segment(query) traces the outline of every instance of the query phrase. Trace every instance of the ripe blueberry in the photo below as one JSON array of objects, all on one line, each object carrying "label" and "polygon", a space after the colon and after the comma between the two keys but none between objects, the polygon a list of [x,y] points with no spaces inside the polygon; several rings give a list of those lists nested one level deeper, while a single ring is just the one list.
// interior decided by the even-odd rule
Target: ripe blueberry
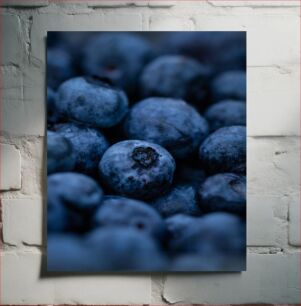
[{"label": "ripe blueberry", "polygon": [[154,57],[154,52],[150,43],[138,35],[126,33],[106,33],[104,34],[99,34],[95,37],[93,37],[87,42],[87,46],[84,51],[83,62],[83,69],[86,74],[109,78],[114,85],[124,89],[131,97],[136,89],[138,78],[145,64],[149,62]]},{"label": "ripe blueberry", "polygon": [[130,139],[138,139],[153,142],[164,147],[176,158],[184,158],[188,156],[196,150],[203,139],[207,136],[208,130],[208,126],[206,120],[192,107],[183,101],[166,98],[148,98],[134,105],[129,114],[125,122],[125,132]]},{"label": "ripe blueberry", "polygon": [[201,186],[199,190],[200,201],[201,209],[206,212],[213,212],[222,211],[241,215],[245,215],[246,211],[246,178],[232,173],[221,173],[208,177],[205,181]]},{"label": "ripe blueberry", "polygon": [[116,89],[96,78],[92,77],[76,77],[65,82],[58,88],[58,97],[56,105],[60,113],[68,118],[72,121],[76,121],[84,124],[98,128],[106,128],[111,127],[119,123],[127,113],[128,109],[128,100],[124,92]]},{"label": "ripe blueberry", "polygon": [[161,194],[171,186],[175,169],[175,162],[171,155],[161,146],[148,142],[137,140],[121,141],[113,145],[104,153],[99,165],[100,174],[102,178],[117,194],[140,199],[148,199],[153,198]]},{"label": "ripe blueberry", "polygon": [[214,104],[207,109],[204,115],[208,122],[211,131],[214,131],[220,128],[228,126],[239,125],[246,126],[246,105],[244,101],[226,100],[227,101],[222,101],[218,103]]},{"label": "ripe blueberry", "polygon": [[214,79],[212,83],[211,90],[212,97],[214,101],[220,101],[230,99],[246,101],[246,73],[243,71],[228,71],[219,75]]},{"label": "ripe blueberry", "polygon": [[97,174],[97,170],[99,162],[102,156],[109,146],[108,142],[101,132],[95,129],[71,123],[65,123],[63,124],[59,124],[54,126],[54,130],[59,134],[63,136],[71,142],[76,162],[75,165],[75,169],[80,172],[91,175]]},{"label": "ripe blueberry", "polygon": [[245,223],[238,217],[234,215],[226,213],[211,213],[199,218],[196,222],[192,222],[182,231],[181,235],[171,240],[170,248],[174,253],[199,254],[206,257],[215,256],[222,254],[226,256],[244,257],[246,245],[246,234]]},{"label": "ripe blueberry", "polygon": [[72,171],[75,165],[75,156],[73,147],[70,141],[66,138],[62,136],[57,133],[51,131],[47,131],[47,173],[50,174],[56,172]]},{"label": "ripe blueberry", "polygon": [[93,218],[94,227],[115,226],[122,226],[131,227],[136,229],[140,231],[151,235],[155,238],[160,240],[164,237],[165,233],[165,224],[163,220],[156,210],[151,207],[147,204],[143,202],[136,200],[118,196],[105,196],[103,200],[101,205],[96,212]]},{"label": "ripe blueberry", "polygon": [[93,252],[95,260],[95,265],[93,271],[159,271],[166,268],[166,259],[155,240],[148,235],[138,230],[128,227],[119,227],[107,227],[93,231],[87,235],[84,246]]},{"label": "ripe blueberry", "polygon": [[82,174],[69,172],[61,172],[63,173],[58,173],[48,176],[48,211],[47,215],[48,221],[48,229],[50,232],[57,231],[61,232],[64,231],[85,231],[89,226],[90,220],[92,215],[101,202],[103,194],[102,190],[95,181],[91,178]]},{"label": "ripe blueberry", "polygon": [[141,88],[141,93],[143,97],[167,97],[171,98],[182,99],[190,103],[193,103],[201,108],[204,107],[204,100],[206,99],[207,91],[207,83],[208,73],[207,69],[198,62],[190,58],[176,55],[165,55],[157,58],[147,65],[143,71],[140,82]]},{"label": "ripe blueberry", "polygon": [[55,91],[59,86],[62,83],[66,80],[74,76],[74,71],[73,66],[72,59],[70,55],[67,51],[62,48],[52,48],[47,50],[47,85]]},{"label": "ripe blueberry", "polygon": [[199,215],[202,213],[198,205],[198,197],[196,191],[192,186],[186,185],[178,185],[173,187],[170,192],[160,197],[155,199],[151,203],[150,201],[151,206],[155,208],[163,217],[168,217],[176,214]]},{"label": "ripe blueberry", "polygon": [[209,173],[231,172],[238,173],[245,173],[246,169],[246,128],[242,126],[233,126],[221,128],[209,135],[201,145],[199,151],[199,157],[202,164]]}]

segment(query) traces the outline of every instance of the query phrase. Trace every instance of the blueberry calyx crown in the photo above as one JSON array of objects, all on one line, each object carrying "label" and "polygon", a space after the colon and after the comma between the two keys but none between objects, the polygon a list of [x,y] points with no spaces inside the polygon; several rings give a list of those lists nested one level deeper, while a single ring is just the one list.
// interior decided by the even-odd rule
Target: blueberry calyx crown
[{"label": "blueberry calyx crown", "polygon": [[149,168],[151,167],[157,162],[159,155],[153,148],[149,147],[136,147],[133,151],[131,156],[134,161],[144,168]]}]

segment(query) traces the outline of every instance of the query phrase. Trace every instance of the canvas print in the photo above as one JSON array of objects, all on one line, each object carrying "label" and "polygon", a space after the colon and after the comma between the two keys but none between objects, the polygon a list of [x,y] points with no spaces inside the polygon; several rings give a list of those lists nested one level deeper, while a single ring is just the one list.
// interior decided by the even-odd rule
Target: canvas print
[{"label": "canvas print", "polygon": [[70,272],[89,272],[210,271],[241,271],[246,269],[246,32],[48,32],[47,42],[47,271]]}]

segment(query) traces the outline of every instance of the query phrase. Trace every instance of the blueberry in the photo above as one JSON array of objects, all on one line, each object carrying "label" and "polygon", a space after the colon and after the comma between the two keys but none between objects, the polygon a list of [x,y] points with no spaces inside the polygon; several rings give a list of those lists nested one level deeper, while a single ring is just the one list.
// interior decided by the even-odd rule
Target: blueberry
[{"label": "blueberry", "polygon": [[246,32],[213,32],[207,31],[205,32],[168,32],[161,35],[160,45],[162,45],[166,52],[173,54],[180,54],[197,59],[201,62],[212,67],[214,73],[225,71],[231,69],[246,69]]},{"label": "blueberry", "polygon": [[246,101],[246,73],[243,71],[228,71],[219,75],[214,79],[212,83],[211,90],[212,97],[214,101],[220,101],[229,99],[240,100]]},{"label": "blueberry", "polygon": [[166,98],[148,98],[133,106],[125,122],[125,131],[130,139],[140,139],[156,143],[164,147],[176,158],[184,158],[196,151],[199,145],[208,133],[208,126],[206,120],[192,107],[183,101]]},{"label": "blueberry", "polygon": [[167,229],[167,232],[169,239],[167,243],[167,247],[169,248],[170,255],[174,255],[178,252],[175,246],[180,240],[182,244],[187,234],[191,227],[194,227],[196,223],[200,222],[201,218],[199,217],[183,214],[176,214],[166,218],[165,221]]},{"label": "blueberry", "polygon": [[97,174],[98,170],[98,165],[100,160],[102,156],[109,146],[108,142],[101,132],[95,129],[82,126],[71,123],[67,123],[63,124],[59,124],[54,126],[55,131],[70,141],[73,147],[73,151],[75,156],[75,169],[80,172],[91,175]]},{"label": "blueberry", "polygon": [[224,271],[224,268],[222,258],[217,256],[204,256],[197,254],[189,254],[185,255],[186,254],[178,256],[172,261],[171,269],[170,270],[174,272],[184,272],[191,271],[195,272],[200,271]]},{"label": "blueberry", "polygon": [[200,201],[202,210],[209,212],[225,211],[226,212],[242,215],[245,215],[246,211],[246,178],[232,173],[221,173],[223,174],[218,174],[208,177],[202,185],[199,190]]},{"label": "blueberry", "polygon": [[184,272],[191,271],[195,272],[200,271],[206,271],[210,272],[215,271],[241,271],[246,270],[246,264],[244,256],[226,256],[223,254],[211,254],[211,256],[206,256],[198,254],[183,254],[176,257],[173,261],[170,270],[174,272]]},{"label": "blueberry", "polygon": [[74,70],[72,64],[72,59],[68,52],[62,48],[52,48],[47,50],[47,86],[55,90],[58,88],[61,83],[70,78],[74,76]]},{"label": "blueberry", "polygon": [[166,268],[166,261],[165,257],[155,241],[148,235],[138,230],[127,227],[116,227],[110,228],[106,227],[92,232],[88,235],[85,241],[85,247],[93,253],[96,260],[94,260],[96,264],[91,271],[161,271]]},{"label": "blueberry", "polygon": [[233,126],[221,128],[209,135],[201,145],[199,151],[199,157],[203,165],[209,173],[213,173],[228,172],[241,173],[245,173],[246,169],[246,128],[242,126]]},{"label": "blueberry", "polygon": [[229,100],[225,100],[218,103],[214,104],[208,108],[204,115],[208,122],[210,127],[210,131],[214,131],[222,127],[237,125],[246,126],[246,104],[242,101]]},{"label": "blueberry", "polygon": [[51,233],[47,239],[47,270],[54,272],[86,272],[92,270],[92,266],[91,262],[94,256],[83,246],[83,242],[81,238],[73,234],[66,233],[62,234],[55,234]]},{"label": "blueberry", "polygon": [[165,224],[163,220],[157,212],[151,207],[147,204],[143,202],[131,199],[118,196],[105,196],[100,207],[98,209],[93,218],[94,227],[115,226],[125,226],[134,228],[140,231],[154,236],[154,238],[162,240],[164,236],[165,232]]},{"label": "blueberry", "polygon": [[114,85],[122,88],[131,96],[136,89],[138,78],[145,64],[149,62],[153,58],[154,54],[153,48],[148,42],[138,35],[126,33],[106,33],[104,34],[100,34],[88,41],[87,46],[84,51],[83,64],[83,69],[86,74],[101,76],[110,79]]},{"label": "blueberry", "polygon": [[78,173],[66,172],[64,173],[59,173],[48,176],[48,211],[47,215],[48,221],[48,229],[50,232],[61,231],[83,231],[88,227],[92,215],[100,204],[102,199],[103,194],[102,190],[94,180],[89,177]]},{"label": "blueberry", "polygon": [[119,123],[127,113],[128,109],[128,101],[126,95],[121,91],[116,89],[94,77],[76,77],[65,82],[59,87],[58,92],[57,107],[61,114],[67,117],[71,120],[80,122],[84,124],[99,128],[106,128],[111,127]]},{"label": "blueberry", "polygon": [[59,172],[70,171],[74,169],[75,163],[75,157],[73,147],[70,141],[64,137],[56,133],[51,131],[47,131],[47,169],[48,175],[55,172]]},{"label": "blueberry", "polygon": [[165,55],[157,58],[145,67],[141,77],[141,93],[143,97],[167,97],[171,98],[182,99],[190,103],[193,103],[202,109],[207,93],[207,86],[206,81],[208,76],[208,72],[206,68],[196,61],[186,57],[174,55]]},{"label": "blueberry", "polygon": [[104,154],[99,165],[100,174],[103,180],[118,194],[141,199],[150,199],[160,195],[171,186],[175,169],[175,162],[171,155],[161,146],[148,142],[136,140],[130,140],[117,143],[110,147]]},{"label": "blueberry", "polygon": [[47,122],[48,124],[52,124],[58,122],[60,118],[59,114],[56,108],[56,92],[54,92],[49,86],[47,89]]},{"label": "blueberry", "polygon": [[[83,50],[82,46],[84,46],[88,43],[91,38],[92,40],[94,36],[95,38],[95,32],[75,31],[61,31],[55,33],[59,33],[59,37],[57,39],[57,44],[56,44],[58,48],[62,48],[68,52],[72,57],[73,58],[74,66],[77,68],[79,68],[82,61],[83,54]],[[53,36],[53,32],[48,32],[47,40],[50,37],[52,33]]]},{"label": "blueberry", "polygon": [[166,258],[156,243],[151,237],[131,228],[118,227],[101,229],[90,232],[85,236],[77,236],[69,234],[49,234],[47,252],[48,258],[47,262],[48,270],[53,271],[68,272],[72,271],[83,272],[112,271],[159,271],[166,268]]},{"label": "blueberry", "polygon": [[178,240],[185,236],[185,232],[196,222],[199,222],[200,218],[198,218],[191,216],[183,214],[176,214],[174,215],[169,217],[165,219],[165,221],[170,238],[170,241],[174,240],[172,239],[176,239]]},{"label": "blueberry", "polygon": [[172,188],[170,192],[154,200],[150,204],[164,217],[168,217],[177,214],[198,215],[202,214],[198,205],[198,197],[196,191],[192,186],[186,185],[178,185]]},{"label": "blueberry", "polygon": [[216,256],[221,254],[228,257],[245,257],[246,240],[245,223],[237,216],[226,213],[212,213],[204,216],[186,226],[185,230],[182,230],[181,235],[174,238],[170,244],[170,248],[174,253],[198,254],[209,257],[212,256]]}]

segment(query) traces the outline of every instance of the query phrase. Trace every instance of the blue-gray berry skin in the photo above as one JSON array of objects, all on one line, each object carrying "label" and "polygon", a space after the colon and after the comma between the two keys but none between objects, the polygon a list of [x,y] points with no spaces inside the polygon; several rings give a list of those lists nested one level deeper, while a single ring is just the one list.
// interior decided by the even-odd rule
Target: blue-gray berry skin
[{"label": "blue-gray berry skin", "polygon": [[210,173],[233,172],[242,174],[246,172],[246,127],[242,126],[233,126],[221,128],[209,135],[201,145],[199,151],[199,157],[204,168]]},{"label": "blue-gray berry skin", "polygon": [[199,193],[201,209],[206,212],[215,212],[222,211],[240,215],[245,217],[246,211],[246,177],[238,175],[231,173],[221,173],[208,177],[199,189]]},{"label": "blue-gray berry skin", "polygon": [[60,116],[57,110],[56,105],[56,100],[57,96],[56,92],[49,87],[47,89],[47,123],[50,125],[56,123],[60,120]]},{"label": "blue-gray berry skin", "polygon": [[68,52],[62,48],[51,48],[47,50],[47,86],[55,90],[66,80],[74,76],[75,73],[73,67],[72,58]]},{"label": "blue-gray berry skin", "polygon": [[153,48],[149,42],[145,40],[140,36],[128,33],[112,33],[99,34],[95,37],[92,37],[90,41],[87,42],[87,46],[84,51],[83,61],[82,65],[86,74],[109,78],[114,85],[124,89],[131,96],[136,89],[139,76],[143,68],[154,56]]},{"label": "blue-gray berry skin", "polygon": [[156,144],[138,140],[130,140],[117,143],[110,147],[104,154],[99,165],[100,175],[104,182],[118,194],[134,198],[143,199],[149,199],[154,198],[165,192],[171,186],[175,169],[175,161],[168,151]]},{"label": "blue-gray berry skin", "polygon": [[211,66],[214,73],[225,71],[232,69],[246,69],[246,32],[237,31],[237,32],[220,31],[216,32],[206,31],[196,32],[198,31],[193,31],[189,32],[163,32],[161,36],[160,44],[167,53],[172,54],[179,54],[197,59],[200,62]]},{"label": "blue-gray berry skin", "polygon": [[72,144],[68,139],[64,137],[57,133],[51,131],[47,131],[47,173],[49,174],[53,173],[58,172],[70,171],[74,169],[75,163],[75,156]]},{"label": "blue-gray berry skin", "polygon": [[246,101],[246,75],[245,71],[228,71],[219,75],[214,79],[212,83],[211,90],[212,97],[214,101],[220,101],[230,99]]},{"label": "blue-gray berry skin", "polygon": [[186,272],[190,271],[194,272],[203,271],[212,272],[216,271],[218,272],[222,271],[237,272],[246,270],[246,263],[245,256],[241,255],[236,256],[234,255],[215,254],[211,253],[210,256],[198,254],[181,254],[175,257],[171,264],[170,271],[175,272]]},{"label": "blue-gray berry skin", "polygon": [[246,232],[245,223],[237,216],[231,214],[219,212],[220,213],[213,213],[207,214],[203,217],[197,218],[198,220],[189,224],[181,233],[181,235],[175,237],[170,242],[170,250],[174,253],[199,254],[205,256],[216,256],[220,254],[226,256],[245,257],[246,239]]},{"label": "blue-gray berry skin", "polygon": [[65,123],[63,124],[59,124],[54,126],[54,130],[59,134],[63,136],[71,142],[76,161],[75,166],[76,171],[91,175],[94,175],[98,173],[98,165],[100,160],[102,156],[109,146],[108,142],[101,132],[95,129],[71,123]]},{"label": "blue-gray berry skin", "polygon": [[187,231],[194,223],[199,221],[201,219],[197,217],[184,214],[176,214],[166,218],[165,221],[169,237],[169,245],[174,239],[178,240],[182,239]]},{"label": "blue-gray berry skin", "polygon": [[212,105],[205,112],[204,116],[209,124],[210,129],[212,132],[220,128],[228,126],[239,125],[246,126],[246,106],[245,101],[225,100]]},{"label": "blue-gray berry skin", "polygon": [[134,105],[130,111],[125,122],[125,131],[130,139],[138,139],[156,143],[164,147],[176,158],[184,158],[196,151],[201,142],[208,135],[208,126],[206,120],[191,106],[181,100],[166,98],[148,98]]},{"label": "blue-gray berry skin", "polygon": [[175,272],[186,272],[190,271],[194,272],[203,271],[225,271],[224,267],[222,263],[222,256],[204,256],[197,254],[183,254],[179,256],[176,256],[174,260],[172,261],[170,271]]},{"label": "blue-gray berry skin", "polygon": [[47,271],[56,272],[83,272],[92,271],[92,267],[96,264],[91,261],[94,260],[93,256],[89,250],[84,246],[83,241],[81,237],[77,235],[69,233],[49,233],[47,239]]},{"label": "blue-gray berry skin", "polygon": [[175,237],[179,237],[183,231],[185,231],[192,223],[197,221],[199,219],[195,217],[183,214],[176,214],[165,219],[166,225],[167,225],[167,229],[171,235]]},{"label": "blue-gray berry skin", "polygon": [[114,226],[121,226],[130,227],[138,230],[143,233],[147,233],[157,239],[161,240],[164,238],[166,230],[164,221],[155,209],[154,209],[144,202],[128,198],[117,196],[105,196],[101,205],[96,212],[93,218],[93,225],[95,228],[99,227]]},{"label": "blue-gray berry skin", "polygon": [[61,172],[63,173],[58,173],[48,176],[48,182],[47,186],[48,190],[48,204],[47,208],[48,228],[48,232],[78,231],[83,231],[87,229],[92,215],[100,204],[103,196],[103,192],[99,185],[91,178],[82,174],[71,172]]},{"label": "blue-gray berry skin", "polygon": [[166,259],[164,255],[155,240],[151,236],[129,227],[117,227],[119,226],[110,228],[107,227],[93,231],[86,237],[84,244],[86,248],[90,250],[94,255],[95,266],[93,267],[92,271],[144,271],[159,271],[166,270]]},{"label": "blue-gray berry skin", "polygon": [[125,272],[130,271],[138,271],[142,272],[167,270],[167,260],[163,253],[155,241],[150,236],[133,229],[126,227],[101,228],[90,232],[85,235],[63,234],[52,233],[48,235],[47,256],[48,254],[47,267],[48,271],[57,272],[100,272],[121,271]]},{"label": "blue-gray berry skin", "polygon": [[208,78],[208,70],[198,62],[190,58],[177,55],[166,55],[157,58],[146,66],[142,74],[140,82],[141,90],[141,95],[144,97],[165,97],[181,99],[194,104],[201,108],[202,108],[207,95],[207,87],[206,83]]},{"label": "blue-gray berry skin", "polygon": [[116,125],[121,121],[128,111],[128,100],[124,92],[110,86],[97,78],[88,76],[90,77],[77,77],[64,82],[58,89],[57,107],[60,113],[71,120],[90,126],[98,128],[108,128]]},{"label": "blue-gray berry skin", "polygon": [[186,185],[178,185],[173,187],[170,192],[150,202],[150,205],[156,209],[163,217],[168,217],[176,214],[197,215],[201,215],[201,211],[198,204],[198,196],[196,190],[192,186]]}]

